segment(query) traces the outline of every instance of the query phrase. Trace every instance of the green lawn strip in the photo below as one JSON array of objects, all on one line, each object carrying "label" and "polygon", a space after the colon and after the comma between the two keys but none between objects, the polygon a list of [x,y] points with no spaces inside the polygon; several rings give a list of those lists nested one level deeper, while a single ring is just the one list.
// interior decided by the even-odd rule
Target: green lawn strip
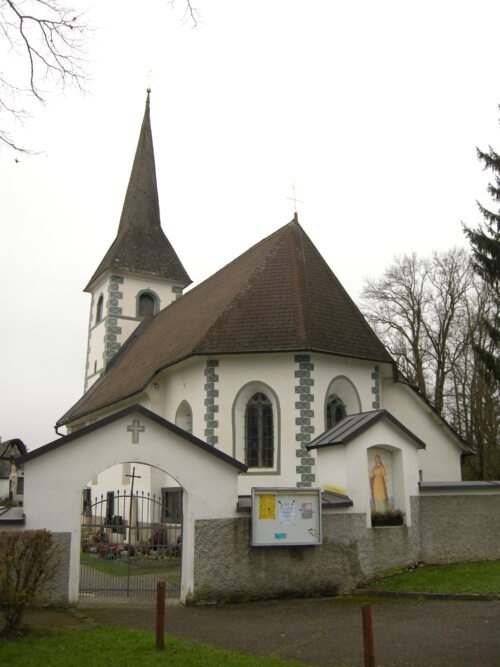
[{"label": "green lawn strip", "polygon": [[395,592],[421,592],[441,594],[500,594],[500,561],[484,561],[480,562],[470,562],[446,565],[424,565],[416,569],[401,572],[384,577],[367,585],[366,589]]},{"label": "green lawn strip", "polygon": [[167,637],[164,650],[156,650],[154,634],[136,630],[105,626],[98,626],[90,629],[70,630],[33,630],[19,640],[11,641],[0,639],[0,664],[23,667],[38,667],[43,664],[52,667],[84,667],[105,665],[109,667],[138,667],[154,665],[163,665],[171,667],[189,667],[193,666],[212,667],[232,666],[237,667],[290,667],[294,665],[298,667],[303,664],[293,661],[287,661],[274,657],[258,657],[215,649],[204,645]]},{"label": "green lawn strip", "polygon": [[[180,566],[178,562],[166,561],[157,562],[151,559],[151,565],[139,565],[140,560],[135,562],[132,560],[130,566],[130,576],[136,576],[157,573],[168,573],[169,580],[180,580]],[[82,554],[80,561],[82,564],[98,571],[114,576],[127,576],[129,573],[129,567],[126,559],[120,560],[110,560],[100,559],[90,555]]]}]

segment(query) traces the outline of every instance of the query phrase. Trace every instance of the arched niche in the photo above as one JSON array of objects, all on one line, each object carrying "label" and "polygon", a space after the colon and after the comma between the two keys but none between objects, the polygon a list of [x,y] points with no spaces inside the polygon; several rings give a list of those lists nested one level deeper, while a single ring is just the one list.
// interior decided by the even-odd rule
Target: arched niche
[{"label": "arched niche", "polygon": [[343,406],[346,415],[358,413],[362,411],[361,401],[357,390],[353,382],[347,377],[343,375],[339,375],[332,380],[329,385],[325,396],[324,405],[324,411],[325,429],[329,427],[327,419],[327,414],[332,412],[332,403],[339,408],[334,407],[333,411],[339,418],[342,412],[339,406]]},{"label": "arched niche", "polygon": [[191,405],[184,399],[179,405],[176,412],[175,417],[175,424],[189,433],[192,433],[192,423],[193,419]]}]

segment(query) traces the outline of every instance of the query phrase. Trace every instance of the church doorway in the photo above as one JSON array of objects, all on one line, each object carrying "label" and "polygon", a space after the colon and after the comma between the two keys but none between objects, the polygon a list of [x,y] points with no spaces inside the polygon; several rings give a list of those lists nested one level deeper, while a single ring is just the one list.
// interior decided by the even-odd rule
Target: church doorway
[{"label": "church doorway", "polygon": [[[79,595],[87,597],[148,597],[156,595],[157,581],[165,579],[167,597],[178,598],[180,594],[181,577],[183,510],[183,489],[170,475],[148,465],[124,463],[117,465],[99,474],[84,487],[82,494]],[[121,490],[117,484],[120,480],[123,484]]]}]

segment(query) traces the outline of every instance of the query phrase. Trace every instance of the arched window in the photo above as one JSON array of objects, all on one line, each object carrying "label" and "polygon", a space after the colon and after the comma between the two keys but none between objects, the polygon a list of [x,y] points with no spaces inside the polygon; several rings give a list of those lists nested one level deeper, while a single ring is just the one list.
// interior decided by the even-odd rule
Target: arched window
[{"label": "arched window", "polygon": [[343,402],[336,394],[331,394],[328,398],[326,406],[326,425],[327,429],[332,427],[342,419],[346,416],[346,408]]},{"label": "arched window", "polygon": [[263,393],[258,392],[248,401],[245,411],[245,440],[246,462],[250,468],[268,468],[273,467],[274,451],[274,439],[273,410],[271,402]]},{"label": "arched window", "polygon": [[190,406],[187,401],[183,400],[178,407],[176,412],[175,419],[175,424],[186,431],[192,434],[192,411]]},{"label": "arched window", "polygon": [[147,292],[143,292],[145,293],[140,294],[138,300],[138,317],[144,318],[153,316],[156,312],[156,300],[152,294]]},{"label": "arched window", "polygon": [[96,324],[100,322],[102,320],[103,312],[103,296],[102,293],[99,297],[97,304],[96,311]]}]

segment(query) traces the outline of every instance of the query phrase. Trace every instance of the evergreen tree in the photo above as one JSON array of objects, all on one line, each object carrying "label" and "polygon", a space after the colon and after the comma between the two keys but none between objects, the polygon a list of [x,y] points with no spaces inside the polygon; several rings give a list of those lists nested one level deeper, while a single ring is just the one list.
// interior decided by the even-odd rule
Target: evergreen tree
[{"label": "evergreen tree", "polygon": [[[498,391],[500,387],[500,362],[498,354],[498,345],[500,338],[500,297],[499,293],[500,281],[500,209],[496,212],[490,211],[478,202],[479,209],[484,219],[482,223],[475,229],[464,227],[465,232],[471,244],[473,255],[473,264],[477,273],[491,290],[492,307],[489,312],[489,317],[483,322],[487,334],[483,343],[477,347],[477,351],[493,390]],[[490,146],[488,153],[477,149],[478,158],[483,164],[485,169],[492,170],[494,182],[488,184],[488,191],[494,201],[500,203],[500,156]]]}]

